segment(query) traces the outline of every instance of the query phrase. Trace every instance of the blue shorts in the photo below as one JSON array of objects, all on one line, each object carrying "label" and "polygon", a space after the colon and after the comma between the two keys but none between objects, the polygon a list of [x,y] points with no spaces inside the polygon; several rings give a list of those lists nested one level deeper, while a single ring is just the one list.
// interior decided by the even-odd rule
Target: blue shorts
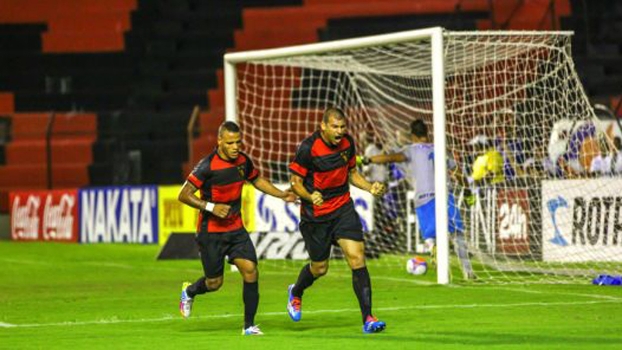
[{"label": "blue shorts", "polygon": [[[434,199],[420,207],[416,208],[417,220],[424,240],[430,238],[436,238],[436,228],[435,205],[435,199]],[[448,199],[448,228],[450,233],[453,233],[457,231],[464,232],[464,226],[461,218],[459,209],[455,205],[454,195],[449,194]]]}]

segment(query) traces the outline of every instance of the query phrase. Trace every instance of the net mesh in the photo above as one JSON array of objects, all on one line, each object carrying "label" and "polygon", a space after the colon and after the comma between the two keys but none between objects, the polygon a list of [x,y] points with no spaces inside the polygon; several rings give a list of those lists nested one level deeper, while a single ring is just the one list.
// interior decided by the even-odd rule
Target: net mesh
[{"label": "net mesh", "polygon": [[[576,74],[570,52],[570,36],[562,33],[543,34],[485,32],[473,33],[444,32],[447,157],[456,164],[448,185],[464,222],[464,237],[474,272],[480,281],[501,282],[576,282],[601,273],[620,274],[622,257],[621,186],[618,178],[587,179],[590,161],[599,153],[598,136],[604,127],[593,119],[593,113]],[[348,115],[348,132],[357,140],[357,154],[400,152],[409,142],[409,124],[417,118],[428,123],[431,137],[433,128],[431,43],[428,38],[413,41],[310,55],[247,62],[236,65],[238,117],[243,133],[245,151],[250,155],[263,175],[276,183],[288,183],[290,174],[287,169],[300,142],[318,128],[322,112],[327,106],[341,107]],[[361,169],[367,177],[376,177],[389,185],[388,194],[373,203],[373,218],[366,227],[367,249],[372,257],[393,257],[382,262],[401,265],[407,256],[425,253],[417,228],[412,199],[414,190],[407,168],[399,163]],[[454,279],[460,278],[458,259],[451,257]]]}]

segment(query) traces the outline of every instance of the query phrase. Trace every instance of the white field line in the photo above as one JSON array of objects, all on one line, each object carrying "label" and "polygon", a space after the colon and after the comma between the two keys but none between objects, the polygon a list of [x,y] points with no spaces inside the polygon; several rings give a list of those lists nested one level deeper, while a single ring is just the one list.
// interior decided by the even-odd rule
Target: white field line
[{"label": "white field line", "polygon": [[[614,296],[598,294],[575,293],[569,292],[547,291],[530,290],[517,288],[503,287],[496,287],[493,289],[500,290],[505,290],[515,292],[520,292],[530,294],[550,294],[570,296],[586,297],[590,298],[601,299],[616,301],[622,301],[622,298]],[[595,286],[594,288],[600,288]]]},{"label": "white field line", "polygon": [[[498,308],[521,307],[527,307],[534,306],[538,307],[549,306],[586,305],[612,303],[617,303],[621,301],[615,300],[602,301],[594,300],[596,301],[572,302],[543,302],[521,303],[499,304],[474,304],[452,305],[423,305],[394,307],[376,308],[376,310],[386,312],[413,310],[448,309]],[[0,328],[25,328],[48,327],[68,327],[90,325],[126,324],[135,323],[147,323],[173,321],[185,321],[179,316],[166,315],[166,316],[155,318],[131,319],[126,320],[115,317],[108,319],[104,319],[88,321],[76,321],[45,323],[25,324],[18,324],[0,323]],[[353,313],[361,310],[352,308],[350,309],[318,310],[305,310],[305,314]],[[245,316],[242,314],[222,314],[218,315],[211,315],[192,317],[192,319],[206,319],[241,318]],[[269,312],[259,313],[257,317],[270,317],[274,316],[287,317],[285,311],[281,312]]]},{"label": "white field line", "polygon": [[[468,286],[454,284],[450,284],[443,287],[456,288],[485,288],[535,294],[549,294],[577,296],[617,300],[620,299],[612,296],[594,294],[588,294],[527,290],[525,289],[486,285]],[[128,264],[105,262],[83,262],[80,264],[101,267],[144,270],[154,269],[161,271],[194,272],[200,275],[201,271],[200,264],[197,264],[197,268],[186,268],[182,267],[178,268],[146,266],[139,266]],[[402,278],[378,276],[372,274],[372,280],[383,280],[413,284],[420,285],[436,285],[436,282],[423,280],[416,278]],[[260,267],[260,274],[291,276],[293,280],[296,278],[300,267],[305,264],[298,266],[293,266],[287,271],[262,271]],[[0,258],[0,261],[33,265],[57,265],[45,261],[17,259]],[[337,272],[329,273],[325,278],[335,277],[340,278],[349,277],[349,273],[343,273],[340,266]]]},{"label": "white field line", "polygon": [[[150,269],[161,271],[176,271],[181,272],[196,271],[197,275],[201,273],[200,263],[198,261],[195,268],[197,269],[162,267],[145,266],[145,267],[128,264],[105,262],[80,262],[81,265],[87,265],[92,266],[113,268],[126,269],[130,270],[133,269],[141,270]],[[385,280],[424,285],[435,285],[435,282],[426,281],[413,278],[396,278],[377,276],[372,275],[372,280]],[[44,261],[39,261],[33,260],[0,258],[0,262],[14,263],[32,265],[57,266],[57,264]],[[300,266],[292,267],[291,271],[262,271],[260,265],[259,274],[291,276],[292,279],[296,279],[300,268],[305,264],[301,263]],[[350,273],[343,273],[339,271],[331,274],[330,271],[327,277],[348,277]],[[72,262],[66,264],[74,264]]]}]

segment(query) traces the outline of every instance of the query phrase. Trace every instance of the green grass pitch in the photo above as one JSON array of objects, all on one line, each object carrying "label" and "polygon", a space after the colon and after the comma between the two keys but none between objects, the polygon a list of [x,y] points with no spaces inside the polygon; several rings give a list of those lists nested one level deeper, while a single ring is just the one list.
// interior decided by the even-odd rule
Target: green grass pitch
[{"label": "green grass pitch", "polygon": [[287,284],[294,281],[303,262],[260,261],[260,306],[256,320],[265,333],[264,337],[242,337],[241,333],[243,312],[241,278],[236,272],[226,271],[224,286],[218,292],[196,297],[192,318],[182,319],[178,311],[179,289],[183,280],[195,281],[202,273],[199,260],[155,261],[159,247],[134,245],[84,245],[41,243],[17,243],[0,241],[0,349],[341,349],[547,349],[620,349],[622,345],[622,287],[601,287],[590,285],[588,281],[581,285],[514,285],[458,284],[442,286],[433,284],[434,272],[418,278],[405,273],[401,260],[391,261],[387,258],[369,262],[373,285],[374,313],[388,324],[386,331],[379,334],[362,334],[358,305],[351,286],[350,272],[340,260],[334,262],[327,276],[317,281],[304,295],[303,318],[299,323],[290,322],[285,310]]}]

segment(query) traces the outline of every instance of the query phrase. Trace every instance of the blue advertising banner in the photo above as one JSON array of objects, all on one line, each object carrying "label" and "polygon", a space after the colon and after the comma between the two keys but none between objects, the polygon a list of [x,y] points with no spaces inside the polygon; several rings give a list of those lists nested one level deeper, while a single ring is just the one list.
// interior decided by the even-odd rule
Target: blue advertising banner
[{"label": "blue advertising banner", "polygon": [[80,189],[78,193],[80,218],[80,243],[136,243],[149,244],[158,242],[158,199],[156,186],[121,186],[119,187],[101,187]]}]

